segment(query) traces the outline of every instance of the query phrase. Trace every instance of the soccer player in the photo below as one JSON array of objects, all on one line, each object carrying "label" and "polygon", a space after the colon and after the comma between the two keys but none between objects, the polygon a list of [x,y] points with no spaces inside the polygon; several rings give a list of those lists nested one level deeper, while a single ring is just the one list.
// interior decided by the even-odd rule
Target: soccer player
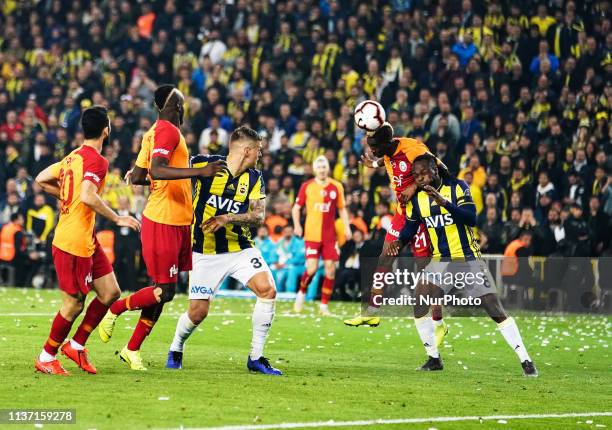
[{"label": "soccer player", "polygon": [[[417,290],[417,297],[427,295],[434,296],[443,291],[446,295],[455,288],[455,284],[442,282],[440,277],[436,278],[435,274],[461,274],[466,281],[465,293],[472,297],[479,297],[487,313],[496,323],[505,340],[518,356],[525,376],[536,377],[538,373],[526,349],[515,321],[507,315],[495,292],[494,282],[485,262],[481,258],[479,245],[472,229],[476,224],[476,210],[467,184],[461,180],[453,179],[441,179],[435,158],[428,154],[416,158],[413,164],[413,174],[418,190],[406,207],[406,222],[396,242],[386,244],[384,252],[392,256],[397,255],[402,246],[413,238],[421,223],[425,223],[430,236],[433,250],[432,259],[425,269],[426,280],[436,279],[435,291],[431,291],[430,284],[422,284]],[[421,369],[427,371],[442,370],[443,366],[434,337],[434,327],[432,321],[426,316],[429,307],[419,304],[418,300],[414,309],[415,325],[429,357]],[[467,279],[474,280],[468,284]]]},{"label": "soccer player", "polygon": [[[367,139],[368,145],[376,158],[372,158],[368,153],[362,157],[362,161],[367,167],[376,168],[384,166],[388,174],[391,185],[399,204],[391,222],[391,226],[385,237],[385,243],[390,243],[396,240],[405,223],[405,210],[406,204],[412,197],[416,189],[412,172],[412,164],[416,157],[429,153],[428,147],[418,140],[409,138],[395,138],[392,126],[386,122]],[[424,265],[431,254],[429,237],[424,225],[422,223],[410,244],[413,254],[417,259],[417,266]],[[379,325],[381,319],[377,316],[378,310],[374,298],[383,294],[382,289],[372,289],[370,296],[369,305],[364,316],[359,316],[344,321],[345,325],[354,326],[364,325],[375,326]],[[441,306],[434,305],[431,309],[432,316],[435,326],[436,345],[440,345],[448,331],[447,324],[443,321]],[[391,269],[393,260],[381,254],[377,271],[387,271]],[[438,160],[445,172],[447,168]]]},{"label": "soccer player", "polygon": [[[85,139],[82,146],[74,150],[61,161],[46,168],[35,178],[44,190],[60,200],[60,214],[52,246],[52,255],[63,300],[61,308],[53,320],[50,334],[35,364],[36,370],[48,374],[69,375],[56,356],[61,344],[61,352],[88,373],[96,374],[98,370],[90,363],[85,345],[91,332],[104,316],[108,308],[121,294],[111,265],[95,236],[94,229],[96,214],[100,214],[120,226],[140,230],[140,223],[131,216],[118,216],[101,198],[109,162],[100,153],[110,133],[110,122],[105,107],[95,106],[83,111],[81,123]],[[64,343],[76,318],[83,310],[85,298],[92,287],[97,296],[90,302],[83,320],[71,340]]]},{"label": "soccer player", "polygon": [[[341,183],[329,177],[330,167],[327,158],[322,155],[314,160],[313,164],[314,178],[303,183],[300,189],[292,210],[292,215],[294,226],[294,231],[297,236],[304,236],[305,246],[306,268],[300,279],[300,284],[294,305],[295,312],[301,312],[304,304],[306,291],[318,268],[319,258],[323,259],[325,271],[321,294],[320,314],[327,316],[331,315],[328,307],[328,303],[333,292],[336,266],[339,256],[337,251],[335,226],[336,210],[340,215],[347,239],[352,236],[349,222],[348,213],[345,207],[344,190]],[[306,218],[304,230],[301,224],[301,210],[306,205]]]},{"label": "soccer player", "polygon": [[[151,191],[142,218],[142,252],[148,273],[154,284],[114,302],[99,326],[99,333],[103,342],[108,342],[112,336],[117,317],[128,310],[141,310],[141,315],[129,342],[118,355],[134,370],[145,370],[140,353],[141,346],[160,316],[165,302],[171,301],[175,294],[179,271],[191,270],[191,235],[190,228],[193,215],[190,178],[198,176],[213,176],[224,168],[221,162],[215,162],[199,168],[190,168],[188,149],[180,128],[183,121],[183,110],[184,98],[181,92],[171,85],[162,85],[154,92],[154,100],[158,113],[158,119],[144,135],[134,170],[128,177],[135,184],[150,184]],[[151,177],[151,181],[147,180],[147,174]]]},{"label": "soccer player", "polygon": [[271,366],[263,351],[275,312],[276,289],[272,275],[259,250],[254,247],[251,229],[262,225],[265,218],[265,190],[262,173],[254,167],[259,159],[262,140],[258,133],[242,125],[230,135],[228,156],[210,155],[197,155],[192,158],[192,167],[200,168],[219,160],[226,162],[227,171],[214,177],[197,177],[195,182],[194,203],[194,217],[192,225],[193,267],[190,275],[189,302],[188,310],[179,319],[167,359],[167,368],[182,369],[184,343],[209,312],[210,302],[227,277],[232,277],[255,293],[257,298],[252,315],[252,334],[251,351],[247,360],[247,368],[252,371],[273,375],[282,375],[281,371]]}]

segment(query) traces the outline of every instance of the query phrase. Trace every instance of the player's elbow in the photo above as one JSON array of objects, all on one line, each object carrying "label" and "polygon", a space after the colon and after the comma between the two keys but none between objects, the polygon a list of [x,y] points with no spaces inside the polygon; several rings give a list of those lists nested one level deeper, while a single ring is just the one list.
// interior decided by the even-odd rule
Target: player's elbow
[{"label": "player's elbow", "polygon": [[95,199],[95,195],[92,193],[87,191],[87,189],[82,189],[81,193],[80,194],[80,199],[82,203],[90,207],[94,206]]},{"label": "player's elbow", "polygon": [[151,167],[150,172],[152,179],[157,180],[161,180],[165,179],[162,174],[161,170],[158,165],[153,164]]}]

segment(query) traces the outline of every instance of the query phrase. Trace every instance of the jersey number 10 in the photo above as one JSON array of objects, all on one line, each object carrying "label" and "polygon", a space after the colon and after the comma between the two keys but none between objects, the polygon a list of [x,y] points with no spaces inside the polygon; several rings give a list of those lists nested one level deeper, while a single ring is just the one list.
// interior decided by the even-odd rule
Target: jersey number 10
[{"label": "jersey number 10", "polygon": [[66,170],[62,169],[60,170],[59,181],[60,190],[61,212],[63,214],[68,214],[69,210],[69,206],[71,205],[73,199],[74,189],[74,175],[71,169]]}]

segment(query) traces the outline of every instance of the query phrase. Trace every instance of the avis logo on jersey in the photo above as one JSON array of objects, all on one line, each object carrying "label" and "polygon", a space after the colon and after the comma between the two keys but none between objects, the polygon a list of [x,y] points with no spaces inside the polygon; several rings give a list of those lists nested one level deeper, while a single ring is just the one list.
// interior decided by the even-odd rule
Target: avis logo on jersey
[{"label": "avis logo on jersey", "polygon": [[219,210],[224,210],[229,213],[233,213],[235,214],[239,213],[242,207],[242,203],[226,198],[212,194],[205,203]]},{"label": "avis logo on jersey", "polygon": [[424,218],[427,228],[436,228],[443,227],[454,224],[454,220],[449,212],[445,214],[440,214],[432,216],[426,217]]}]

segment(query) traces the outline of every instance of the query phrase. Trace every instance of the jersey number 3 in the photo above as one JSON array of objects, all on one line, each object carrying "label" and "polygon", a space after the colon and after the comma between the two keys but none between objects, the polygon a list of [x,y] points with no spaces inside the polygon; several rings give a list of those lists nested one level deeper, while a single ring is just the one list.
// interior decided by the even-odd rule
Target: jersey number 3
[{"label": "jersey number 3", "polygon": [[252,258],[250,261],[253,267],[253,268],[257,269],[262,267],[262,264],[259,258]]}]

